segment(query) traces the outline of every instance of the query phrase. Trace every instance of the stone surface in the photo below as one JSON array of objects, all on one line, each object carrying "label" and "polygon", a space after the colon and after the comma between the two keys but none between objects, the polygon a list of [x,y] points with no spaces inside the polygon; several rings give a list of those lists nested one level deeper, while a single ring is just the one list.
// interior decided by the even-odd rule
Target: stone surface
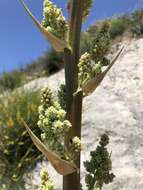
[{"label": "stone surface", "polygon": [[[84,99],[83,114],[83,118],[82,139],[84,143],[84,147],[81,157],[82,161],[88,159],[90,151],[95,149],[100,136],[102,134],[106,131],[110,138],[110,144],[108,148],[112,153],[113,171],[116,177],[113,183],[104,187],[103,190],[132,190],[134,189],[139,190],[143,189],[143,136],[143,86],[143,39],[136,40],[132,40],[120,58],[113,67],[102,83],[93,94]],[[64,80],[63,71],[47,79],[39,79],[36,84],[35,81],[24,87],[31,89],[33,84],[42,86],[49,85],[55,89],[56,89],[60,82]],[[56,189],[61,189],[62,178],[50,167],[49,172],[54,179],[56,185]],[[40,182],[39,175],[39,171],[41,167],[40,162],[33,172],[35,184]],[[84,178],[85,172],[82,164],[81,171],[81,177],[84,185]],[[43,161],[42,165],[47,165],[46,161]]]}]

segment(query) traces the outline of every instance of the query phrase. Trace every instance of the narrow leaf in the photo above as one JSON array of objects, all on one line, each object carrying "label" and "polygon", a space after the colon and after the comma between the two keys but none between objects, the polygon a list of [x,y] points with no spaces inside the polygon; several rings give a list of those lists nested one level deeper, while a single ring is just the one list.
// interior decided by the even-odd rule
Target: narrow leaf
[{"label": "narrow leaf", "polygon": [[46,30],[39,22],[34,16],[28,8],[26,4],[25,4],[23,0],[19,0],[30,17],[34,23],[40,31],[46,38],[51,44],[55,50],[59,52],[63,52],[66,46],[66,43],[58,38],[54,35]]},{"label": "narrow leaf", "polygon": [[119,51],[115,57],[113,59],[105,71],[104,71],[96,77],[90,80],[82,87],[84,94],[84,96],[88,96],[89,95],[97,88],[104,78],[108,72],[114,64],[124,50],[124,45]]},{"label": "narrow leaf", "polygon": [[48,160],[52,165],[58,173],[64,176],[75,172],[77,171],[78,173],[78,168],[73,164],[62,159],[56,154],[47,148],[36,136],[31,130],[25,122],[23,119],[22,122],[24,125],[32,140],[36,147],[45,155]]}]

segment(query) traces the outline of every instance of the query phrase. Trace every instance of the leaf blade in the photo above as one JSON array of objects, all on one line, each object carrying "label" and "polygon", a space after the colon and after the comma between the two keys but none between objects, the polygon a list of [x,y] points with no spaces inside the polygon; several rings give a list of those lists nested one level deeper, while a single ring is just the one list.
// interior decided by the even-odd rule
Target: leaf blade
[{"label": "leaf blade", "polygon": [[47,148],[36,136],[31,130],[22,118],[22,123],[23,123],[27,131],[36,147],[44,154],[51,164],[55,169],[58,173],[64,176],[75,172],[77,171],[78,173],[78,168],[73,164],[62,159],[56,154]]}]

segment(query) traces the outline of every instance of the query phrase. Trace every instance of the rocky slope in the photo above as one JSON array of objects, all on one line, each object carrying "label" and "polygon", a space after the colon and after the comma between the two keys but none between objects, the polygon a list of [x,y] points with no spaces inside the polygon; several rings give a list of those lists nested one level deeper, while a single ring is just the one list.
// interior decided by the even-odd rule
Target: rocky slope
[{"label": "rocky slope", "polygon": [[[95,149],[99,136],[106,131],[109,134],[110,140],[109,150],[112,151],[113,169],[116,177],[113,183],[104,187],[104,190],[142,190],[143,188],[143,168],[142,170],[143,162],[143,93],[143,39],[136,40],[133,40],[128,46],[120,58],[113,67],[100,86],[92,95],[84,99],[83,114],[83,118],[82,139],[84,143],[84,149],[82,152],[82,161],[88,159],[89,151]],[[38,88],[42,86],[49,86],[55,89],[64,80],[63,71],[60,71],[58,74],[54,75],[47,79],[43,78],[32,82],[24,87],[30,89],[33,88]],[[51,167],[50,172],[56,184],[56,188],[60,190],[61,180],[62,178],[54,172]],[[38,164],[36,169],[33,172],[35,185],[39,183],[39,170],[42,165],[48,165],[44,161],[42,164]],[[84,176],[85,172],[82,164],[82,180],[84,183]]]}]

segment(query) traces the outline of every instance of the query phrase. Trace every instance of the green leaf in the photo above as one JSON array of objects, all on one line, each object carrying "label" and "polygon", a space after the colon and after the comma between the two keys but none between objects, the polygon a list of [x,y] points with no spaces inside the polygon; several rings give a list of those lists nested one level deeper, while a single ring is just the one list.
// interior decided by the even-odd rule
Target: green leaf
[{"label": "green leaf", "polygon": [[45,155],[48,160],[52,165],[58,173],[64,176],[75,172],[77,171],[78,173],[78,168],[73,164],[62,159],[56,154],[47,148],[36,136],[31,130],[28,126],[24,121],[22,118],[22,123],[23,123],[33,142],[38,149]]},{"label": "green leaf", "polygon": [[94,92],[94,91],[100,84],[108,72],[117,60],[123,51],[124,51],[125,47],[123,46],[119,51],[115,57],[113,59],[105,71],[98,75],[96,75],[98,76],[90,80],[82,87],[84,94],[84,96],[88,96],[89,95],[93,92]]},{"label": "green leaf", "polygon": [[26,4],[25,4],[23,0],[19,0],[30,17],[34,23],[40,31],[46,38],[51,44],[56,51],[59,52],[63,52],[67,45],[66,42],[65,42],[61,40],[51,33],[44,28],[34,16],[28,8]]}]

